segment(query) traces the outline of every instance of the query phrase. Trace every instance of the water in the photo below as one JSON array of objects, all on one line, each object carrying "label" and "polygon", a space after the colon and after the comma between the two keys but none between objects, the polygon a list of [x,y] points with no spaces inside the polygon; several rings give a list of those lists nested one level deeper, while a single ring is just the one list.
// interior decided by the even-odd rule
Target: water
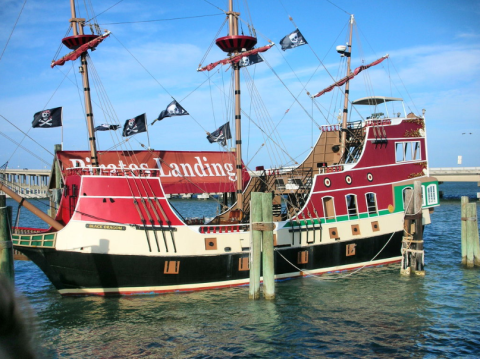
[{"label": "water", "polygon": [[[480,190],[475,184],[444,183],[440,187],[446,198],[432,216],[433,224],[425,228],[426,277],[400,277],[398,265],[366,269],[348,277],[341,273],[319,278],[311,277],[276,283],[276,301],[252,301],[248,299],[248,287],[190,293],[112,298],[85,297],[62,298],[38,268],[30,262],[19,261],[15,262],[17,290],[29,301],[37,325],[36,336],[42,355],[47,358],[231,358],[305,358],[328,357],[377,358],[438,358],[477,358],[480,352],[480,269],[466,269],[460,263],[460,195],[468,195],[473,199]],[[177,200],[175,207],[192,206],[199,202]]]}]

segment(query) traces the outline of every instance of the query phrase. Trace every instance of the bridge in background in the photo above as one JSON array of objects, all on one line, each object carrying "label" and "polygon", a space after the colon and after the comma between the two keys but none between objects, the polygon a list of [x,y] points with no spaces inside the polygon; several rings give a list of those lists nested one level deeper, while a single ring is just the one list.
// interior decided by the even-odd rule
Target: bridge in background
[{"label": "bridge in background", "polygon": [[[23,197],[28,198],[45,198],[48,194],[48,188],[51,171],[49,170],[40,170],[18,169],[9,169],[0,171],[0,181],[12,190]],[[0,190],[0,194],[4,194],[4,192]]]},{"label": "bridge in background", "polygon": [[480,167],[444,167],[440,168],[430,168],[429,170],[430,176],[437,177],[438,181],[445,182],[476,182],[480,185]]}]

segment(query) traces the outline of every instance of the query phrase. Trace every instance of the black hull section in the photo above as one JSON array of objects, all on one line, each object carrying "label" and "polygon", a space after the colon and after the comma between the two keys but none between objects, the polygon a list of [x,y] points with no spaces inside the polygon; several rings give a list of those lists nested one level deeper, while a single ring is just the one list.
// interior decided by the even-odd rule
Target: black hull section
[{"label": "black hull section", "polygon": [[[118,294],[185,291],[224,287],[245,284],[249,277],[249,270],[240,270],[240,262],[249,256],[248,252],[243,253],[202,256],[159,257],[153,256],[96,254],[58,251],[53,249],[25,247],[15,247],[40,267],[56,288],[64,294],[82,294],[78,290],[86,290],[84,294]],[[393,234],[335,243],[313,245],[308,247],[288,247],[276,248],[275,259],[275,274],[290,277],[301,275],[296,268],[319,273],[333,267],[344,266],[349,269],[364,265],[373,260],[387,262],[400,256],[403,231]],[[165,274],[167,260],[178,263],[178,273]],[[308,251],[308,263],[298,265],[299,257],[306,258],[298,253]],[[347,245],[355,244],[355,254],[347,256]]]}]

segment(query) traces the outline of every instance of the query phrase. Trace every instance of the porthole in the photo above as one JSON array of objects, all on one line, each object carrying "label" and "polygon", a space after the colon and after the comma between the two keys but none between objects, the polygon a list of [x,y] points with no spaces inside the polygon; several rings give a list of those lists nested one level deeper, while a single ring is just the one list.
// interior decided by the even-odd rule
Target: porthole
[{"label": "porthole", "polygon": [[345,178],[346,183],[349,185],[352,183],[352,179],[348,174]]},{"label": "porthole", "polygon": [[324,183],[326,187],[330,187],[331,186],[331,182],[329,178],[325,178],[324,181]]},{"label": "porthole", "polygon": [[370,173],[368,173],[367,176],[367,180],[370,182],[374,181],[373,180],[373,175]]}]

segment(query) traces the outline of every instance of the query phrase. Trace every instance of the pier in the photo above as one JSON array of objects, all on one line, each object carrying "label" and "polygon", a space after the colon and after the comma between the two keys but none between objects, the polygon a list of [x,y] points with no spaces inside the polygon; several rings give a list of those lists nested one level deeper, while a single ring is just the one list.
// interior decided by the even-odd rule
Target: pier
[{"label": "pier", "polygon": [[439,168],[430,168],[429,170],[430,176],[436,177],[438,181],[443,182],[476,182],[480,185],[480,167],[443,167]]},{"label": "pier", "polygon": [[[41,170],[39,169],[7,169],[0,172],[0,181],[3,183],[15,192],[20,195],[27,198],[43,198],[48,196],[48,189],[51,171],[50,169]],[[4,194],[4,192],[0,190],[0,194]]]}]

